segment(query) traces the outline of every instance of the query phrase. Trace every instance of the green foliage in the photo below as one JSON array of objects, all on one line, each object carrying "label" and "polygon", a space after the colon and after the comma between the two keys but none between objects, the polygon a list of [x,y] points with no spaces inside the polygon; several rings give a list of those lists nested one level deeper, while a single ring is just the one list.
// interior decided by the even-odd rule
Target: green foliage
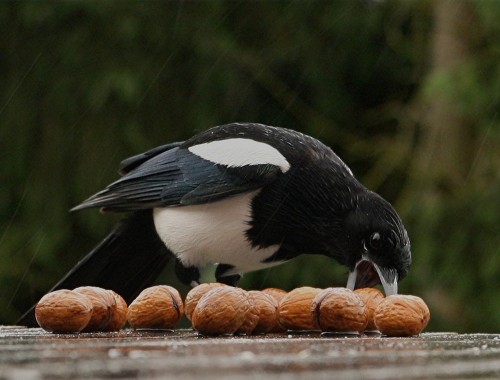
[{"label": "green foliage", "polygon": [[[234,121],[253,121],[297,129],[318,137],[340,154],[363,182],[399,206],[412,238],[414,265],[409,277],[400,284],[402,292],[420,294],[429,302],[433,315],[431,330],[492,331],[499,325],[500,306],[496,298],[499,287],[498,227],[500,211],[498,186],[500,74],[499,3],[482,0],[471,5],[477,26],[471,33],[471,53],[463,65],[429,77],[433,20],[432,2],[354,1],[320,2],[163,2],[73,1],[69,2],[1,2],[0,6],[0,165],[0,322],[11,323],[104,236],[120,216],[87,211],[70,214],[69,209],[116,178],[116,169],[123,158],[164,143],[181,140],[214,125]],[[422,102],[438,97],[451,100],[468,121],[465,134],[471,141],[463,157],[469,164],[463,186],[435,199],[435,193],[414,185],[426,183],[427,178],[412,179],[414,154],[422,142]],[[347,271],[326,258],[311,256],[300,258],[282,266],[246,275],[241,285],[247,288],[344,285]],[[173,284],[171,267],[160,280]]]}]

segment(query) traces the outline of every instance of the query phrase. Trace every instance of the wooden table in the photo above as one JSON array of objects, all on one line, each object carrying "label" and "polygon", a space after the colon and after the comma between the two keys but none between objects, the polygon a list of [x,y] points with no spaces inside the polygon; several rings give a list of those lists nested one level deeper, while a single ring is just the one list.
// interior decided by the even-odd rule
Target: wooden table
[{"label": "wooden table", "polygon": [[452,379],[481,378],[500,379],[500,334],[481,334],[425,333],[413,338],[389,338],[377,336],[356,336],[322,335],[318,333],[290,333],[251,337],[227,337],[211,338],[201,337],[191,330],[161,331],[141,331],[125,330],[114,333],[96,333],[59,335],[47,333],[40,329],[30,329],[12,326],[0,327],[0,379],[38,379],[177,379],[321,379],[399,379],[448,378]]}]

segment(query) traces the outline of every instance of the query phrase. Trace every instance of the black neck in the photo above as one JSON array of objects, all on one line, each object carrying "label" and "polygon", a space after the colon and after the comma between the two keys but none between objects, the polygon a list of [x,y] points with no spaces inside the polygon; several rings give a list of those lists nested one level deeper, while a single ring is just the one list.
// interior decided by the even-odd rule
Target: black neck
[{"label": "black neck", "polygon": [[351,203],[349,194],[360,184],[351,176],[346,176],[345,172],[336,170],[331,166],[324,169],[316,167],[314,171],[310,170],[306,167],[292,169],[276,182],[262,189],[253,202],[253,221],[248,233],[252,241],[261,246],[268,246],[274,244],[281,244],[283,248],[292,253],[298,254],[307,253],[331,255],[343,262],[342,248],[335,246],[336,242],[335,236],[343,233],[343,221],[348,212],[354,207]]}]

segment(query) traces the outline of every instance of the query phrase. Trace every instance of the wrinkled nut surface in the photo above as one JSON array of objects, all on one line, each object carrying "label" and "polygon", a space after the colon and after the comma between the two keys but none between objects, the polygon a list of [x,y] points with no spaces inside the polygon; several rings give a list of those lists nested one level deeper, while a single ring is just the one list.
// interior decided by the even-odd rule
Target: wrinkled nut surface
[{"label": "wrinkled nut surface", "polygon": [[288,292],[282,289],[276,288],[265,288],[267,289],[263,289],[261,292],[269,295],[274,298],[277,302],[279,305],[279,303],[284,297]]},{"label": "wrinkled nut surface", "polygon": [[250,306],[247,312],[246,312],[244,320],[241,326],[237,329],[236,334],[252,335],[254,331],[258,324],[260,318],[259,311],[255,302],[254,301],[253,297],[250,296],[249,292],[246,292],[246,296]]},{"label": "wrinkled nut surface", "polygon": [[317,318],[318,324],[323,331],[336,332],[363,332],[367,324],[367,316],[365,310],[365,306],[362,300],[352,291],[346,288],[333,287],[325,289],[317,294],[313,302],[311,310],[312,314]]},{"label": "wrinkled nut surface", "polygon": [[300,287],[289,292],[279,303],[279,321],[280,325],[289,330],[319,330],[320,328],[315,317],[312,312],[312,304],[314,299],[321,289],[309,287]]},{"label": "wrinkled nut surface", "polygon": [[36,306],[35,311],[35,316],[38,323],[44,330],[56,333],[69,333],[80,332],[87,325],[91,318],[92,314],[92,302],[85,295],[69,290],[64,289],[49,293],[42,297]]},{"label": "wrinkled nut surface", "polygon": [[269,332],[277,328],[282,329],[278,322],[279,318],[278,309],[278,302],[270,295],[263,292],[257,291],[248,291],[248,297],[252,300],[256,310],[258,314],[258,323],[254,328],[252,334],[264,334]]},{"label": "wrinkled nut surface", "polygon": [[99,331],[104,329],[108,324],[112,316],[112,309],[116,307],[116,302],[111,293],[104,289],[92,286],[84,286],[73,289],[73,291],[87,296],[92,303],[93,307],[93,310],[91,318],[87,325],[82,331],[84,332]]},{"label": "wrinkled nut surface", "polygon": [[360,288],[362,289],[357,289],[353,292],[364,302],[368,322],[365,330],[370,331],[377,330],[377,327],[375,326],[374,319],[375,311],[378,306],[385,298],[383,293],[379,289],[373,288]]},{"label": "wrinkled nut surface", "polygon": [[126,301],[118,294],[112,290],[108,290],[113,297],[115,301],[115,305],[112,309],[112,314],[110,320],[108,324],[103,331],[118,331],[124,327],[127,321],[127,311],[128,307]]},{"label": "wrinkled nut surface", "polygon": [[130,325],[135,329],[170,329],[174,328],[181,318],[184,312],[184,306],[181,298],[177,290],[172,287],[165,285],[158,285],[143,290],[133,302],[129,305],[127,313],[127,319]]},{"label": "wrinkled nut surface", "polygon": [[195,308],[201,297],[211,290],[218,287],[227,286],[227,285],[220,283],[204,283],[195,287],[189,291],[186,297],[185,302],[185,313],[186,317],[190,320],[192,319],[192,314]]},{"label": "wrinkled nut surface", "polygon": [[418,335],[427,325],[430,319],[430,312],[424,301],[420,297],[409,295],[390,295],[383,300],[376,309],[374,321],[378,329],[384,334],[390,336],[409,336]]},{"label": "wrinkled nut surface", "polygon": [[192,314],[192,326],[199,332],[204,335],[217,335],[232,334],[236,332],[244,322],[246,313],[248,312],[251,306],[248,300],[247,292],[241,289],[228,286],[221,286],[214,288],[202,296]]},{"label": "wrinkled nut surface", "polygon": [[[264,293],[269,295],[275,299],[278,305],[279,305],[280,302],[288,292],[282,289],[276,288],[267,288],[262,290],[262,293]],[[279,320],[279,317],[278,320],[278,321],[274,327],[270,330],[267,332],[272,333],[281,333],[287,331],[285,330],[287,329],[280,325]],[[278,317],[280,316],[278,312]]]}]

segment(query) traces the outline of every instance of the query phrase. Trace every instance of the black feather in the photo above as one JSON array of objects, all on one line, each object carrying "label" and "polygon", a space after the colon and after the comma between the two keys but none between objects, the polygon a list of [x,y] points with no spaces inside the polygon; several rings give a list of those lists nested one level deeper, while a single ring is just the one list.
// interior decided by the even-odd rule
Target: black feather
[{"label": "black feather", "polygon": [[125,159],[120,163],[119,172],[122,176],[128,173],[145,162],[149,160],[153,157],[159,154],[172,149],[181,145],[184,142],[176,142],[157,147],[150,150],[144,153],[139,154]]}]

